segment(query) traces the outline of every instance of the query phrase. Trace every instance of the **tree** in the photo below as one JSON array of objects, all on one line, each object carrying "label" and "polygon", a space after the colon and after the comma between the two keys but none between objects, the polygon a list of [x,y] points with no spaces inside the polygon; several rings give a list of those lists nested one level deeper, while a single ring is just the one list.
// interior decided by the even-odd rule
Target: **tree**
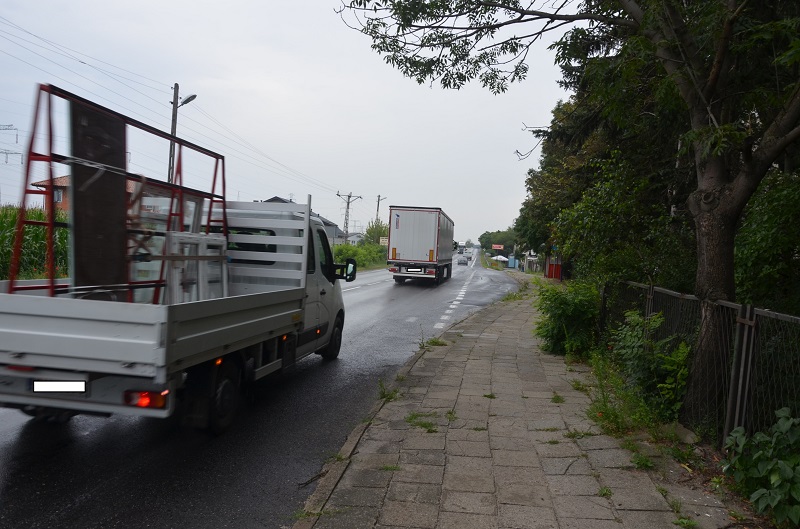
[{"label": "tree", "polygon": [[[562,67],[565,86],[579,86],[586,72],[626,54],[661,65],[661,78],[672,87],[683,108],[684,126],[682,141],[693,157],[696,182],[686,202],[695,226],[698,262],[694,291],[703,302],[702,321],[694,361],[695,372],[709,372],[702,367],[713,362],[715,334],[723,323],[714,316],[710,300],[735,300],[734,244],[737,227],[747,203],[771,167],[778,161],[791,168],[800,134],[800,36],[800,5],[796,2],[752,2],[748,0],[589,0],[543,3],[541,10],[517,0],[353,0],[348,6],[361,30],[372,38],[374,50],[405,75],[421,82],[438,82],[445,88],[459,88],[475,78],[495,94],[505,91],[509,83],[524,79],[528,71],[525,60],[533,45],[550,31],[567,26],[572,27],[555,46],[557,60]],[[711,391],[712,385],[693,379],[689,392]],[[608,93],[609,98],[630,95]]]},{"label": "tree", "polygon": [[552,8],[533,9],[516,0],[392,0],[353,0],[346,6],[354,15],[355,25],[372,38],[372,47],[391,65],[418,82],[439,82],[444,88],[458,88],[476,78],[495,94],[506,90],[509,83],[522,80],[527,74],[526,58],[535,42],[548,32],[577,23],[555,47],[568,86],[580,83],[581,73],[606,58],[629,52],[658,61],[684,106],[687,142],[691,145],[695,164],[697,184],[687,203],[696,224],[698,260],[715,265],[697,267],[696,291],[702,299],[735,299],[733,256],[734,236],[742,211],[768,170],[800,137],[800,84],[798,77],[800,39],[797,35],[799,6],[792,2],[752,3],[747,0],[707,1],[605,0],[565,1]]},{"label": "tree", "polygon": [[492,232],[484,232],[478,239],[482,249],[492,252],[492,245],[495,244],[503,245],[505,249],[501,252],[493,252],[496,253],[501,253],[507,255],[514,249],[516,234],[511,227],[506,230],[499,230]]},{"label": "tree", "polygon": [[388,224],[379,219],[368,221],[368,224],[365,232],[364,241],[368,243],[379,244],[381,237],[388,237],[389,228]]}]

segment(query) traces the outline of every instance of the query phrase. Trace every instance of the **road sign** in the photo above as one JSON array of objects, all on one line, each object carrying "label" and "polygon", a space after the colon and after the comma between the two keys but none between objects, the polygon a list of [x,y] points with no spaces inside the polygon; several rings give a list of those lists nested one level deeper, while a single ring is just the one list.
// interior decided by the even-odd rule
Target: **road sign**
[{"label": "road sign", "polygon": [[492,244],[492,249],[495,250],[502,250],[504,249],[504,245],[500,244]]},{"label": "road sign", "polygon": [[384,246],[388,246],[388,237],[380,237],[379,242],[379,244]]}]

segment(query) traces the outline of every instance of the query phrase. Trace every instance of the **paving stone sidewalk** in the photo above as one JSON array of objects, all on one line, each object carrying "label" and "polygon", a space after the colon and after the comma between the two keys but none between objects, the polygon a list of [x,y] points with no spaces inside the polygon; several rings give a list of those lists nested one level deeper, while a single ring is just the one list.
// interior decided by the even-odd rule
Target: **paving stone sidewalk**
[{"label": "paving stone sidewalk", "polygon": [[339,460],[329,463],[303,511],[310,515],[297,521],[292,529],[626,529],[691,527],[715,529],[732,525],[728,510],[714,494],[679,484],[685,469],[656,450],[644,454],[657,463],[654,471],[638,470],[632,462],[633,453],[620,447],[619,440],[603,434],[587,416],[589,396],[574,388],[591,381],[587,367],[566,365],[563,358],[542,353],[531,331],[537,316],[530,299],[496,303],[455,325],[441,336],[448,344],[418,352],[401,371],[394,385],[399,393],[398,399],[376,405],[371,423],[358,426],[341,449]]}]

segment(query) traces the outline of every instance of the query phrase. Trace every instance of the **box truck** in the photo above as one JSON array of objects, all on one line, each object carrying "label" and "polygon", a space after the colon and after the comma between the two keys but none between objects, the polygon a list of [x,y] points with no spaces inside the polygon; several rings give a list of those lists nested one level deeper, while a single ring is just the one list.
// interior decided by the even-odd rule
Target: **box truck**
[{"label": "box truck", "polygon": [[452,276],[452,271],[454,223],[441,208],[431,207],[390,206],[387,266],[396,283],[401,284],[407,279],[419,278],[433,281],[437,284]]}]

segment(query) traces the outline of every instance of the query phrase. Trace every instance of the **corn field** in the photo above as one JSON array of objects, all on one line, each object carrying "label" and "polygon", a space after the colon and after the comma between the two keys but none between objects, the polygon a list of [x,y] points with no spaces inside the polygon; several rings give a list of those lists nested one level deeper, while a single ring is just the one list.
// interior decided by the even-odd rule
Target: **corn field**
[{"label": "corn field", "polygon": [[[46,228],[42,226],[26,226],[18,275],[18,279],[33,279],[46,277]],[[19,210],[16,205],[1,205],[0,210],[0,279],[8,279],[9,275],[16,223]],[[56,228],[54,237],[56,274],[60,277],[67,277],[69,243],[67,230],[62,228]],[[46,220],[46,215],[44,210],[40,208],[28,208],[27,213],[28,220]],[[55,219],[60,222],[67,222],[66,213],[58,211]]]}]

